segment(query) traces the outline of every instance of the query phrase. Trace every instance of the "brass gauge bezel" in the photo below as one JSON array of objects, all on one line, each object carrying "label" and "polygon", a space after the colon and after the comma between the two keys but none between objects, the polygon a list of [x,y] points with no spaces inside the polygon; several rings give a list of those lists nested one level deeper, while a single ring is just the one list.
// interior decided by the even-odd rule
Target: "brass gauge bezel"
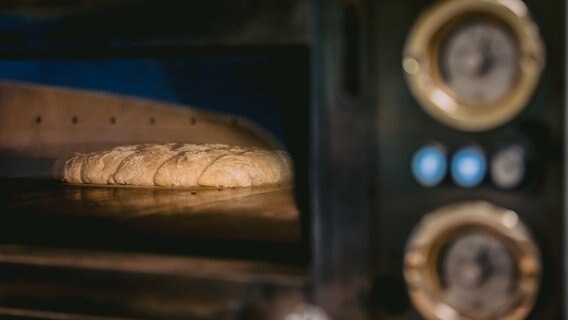
[{"label": "brass gauge bezel", "polygon": [[[491,129],[507,122],[517,115],[527,104],[535,89],[545,62],[544,47],[540,38],[537,25],[531,20],[528,10],[521,0],[447,0],[439,3],[424,13],[415,24],[407,40],[403,55],[403,68],[410,90],[426,112],[437,120],[451,127],[465,131],[482,131]],[[478,21],[490,21],[502,26],[514,37],[518,52],[517,78],[513,85],[503,97],[490,103],[480,104],[473,104],[462,100],[451,92],[444,81],[438,64],[440,48],[447,34],[463,25],[464,21],[472,22],[472,19]]]},{"label": "brass gauge bezel", "polygon": [[[445,206],[438,209],[426,215],[413,232],[407,244],[404,260],[404,275],[412,302],[420,313],[427,319],[437,320],[474,319],[493,319],[516,320],[524,319],[533,307],[537,294],[540,282],[541,269],[539,252],[528,231],[515,212],[484,201],[471,201]],[[446,301],[437,272],[438,258],[441,251],[441,247],[458,233],[473,229],[479,229],[497,234],[505,243],[510,250],[516,263],[517,273],[517,284],[516,289],[504,310],[495,311],[495,313],[483,313],[471,314],[471,311],[459,310]]]}]

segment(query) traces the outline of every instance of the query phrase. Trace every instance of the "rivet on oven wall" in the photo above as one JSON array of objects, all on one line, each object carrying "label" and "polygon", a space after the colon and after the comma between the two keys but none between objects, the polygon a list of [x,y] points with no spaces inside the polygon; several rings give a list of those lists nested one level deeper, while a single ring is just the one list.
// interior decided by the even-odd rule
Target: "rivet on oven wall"
[{"label": "rivet on oven wall", "polygon": [[149,120],[150,125],[154,125],[156,123],[156,119],[154,117],[150,117]]},{"label": "rivet on oven wall", "polygon": [[111,124],[115,124],[116,122],[116,118],[113,116],[110,117],[110,122]]},{"label": "rivet on oven wall", "polygon": [[42,121],[42,120],[41,116],[37,116],[35,119],[36,124],[40,124]]},{"label": "rivet on oven wall", "polygon": [[73,124],[77,124],[78,122],[78,117],[77,116],[73,116],[72,118],[72,122]]}]

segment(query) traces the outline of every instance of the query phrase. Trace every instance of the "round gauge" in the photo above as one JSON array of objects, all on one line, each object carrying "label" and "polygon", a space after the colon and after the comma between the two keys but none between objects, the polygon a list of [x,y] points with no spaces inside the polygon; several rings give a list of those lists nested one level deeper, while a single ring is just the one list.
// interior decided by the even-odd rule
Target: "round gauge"
[{"label": "round gauge", "polygon": [[461,203],[440,208],[426,215],[417,227],[408,242],[404,263],[404,274],[413,303],[425,318],[441,320],[452,319],[506,319],[510,320],[523,319],[532,307],[538,288],[540,273],[540,263],[538,251],[527,230],[514,212],[482,201]]},{"label": "round gauge", "polygon": [[440,60],[440,70],[443,80],[449,88],[451,93],[455,98],[473,106],[483,105],[497,101],[505,96],[514,86],[518,71],[517,45],[512,34],[505,29],[490,23],[474,23],[459,28],[447,36],[441,47]]},{"label": "round gauge", "polygon": [[403,58],[403,67],[411,90],[420,104],[431,116],[445,124],[466,131],[480,131],[490,129],[509,121],[525,107],[537,84],[544,61],[543,47],[537,32],[537,28],[528,15],[526,8],[520,0],[505,1],[491,0],[482,1],[474,0],[448,0],[441,3],[425,13],[417,22],[411,32],[406,45]]},{"label": "round gauge", "polygon": [[461,310],[466,310],[470,313],[480,310],[494,310],[507,305],[511,294],[515,289],[517,281],[516,277],[517,273],[513,254],[502,240],[486,232],[477,230],[458,235],[449,240],[448,248],[439,258],[441,269],[439,273],[447,303]]}]

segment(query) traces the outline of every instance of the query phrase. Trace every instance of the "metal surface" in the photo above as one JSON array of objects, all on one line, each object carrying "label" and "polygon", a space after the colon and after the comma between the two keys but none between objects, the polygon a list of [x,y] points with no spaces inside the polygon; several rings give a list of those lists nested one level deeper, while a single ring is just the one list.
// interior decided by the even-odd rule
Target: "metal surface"
[{"label": "metal surface", "polygon": [[0,317],[17,316],[46,319],[237,319],[277,320],[272,313],[279,311],[278,302],[286,299],[290,303],[297,303],[305,284],[305,269],[297,267],[250,261],[199,258],[183,256],[119,252],[65,250],[48,248],[0,245],[0,305]]},{"label": "metal surface", "polygon": [[[191,238],[208,239],[227,242],[229,246],[234,245],[246,248],[247,241],[260,244],[257,248],[250,246],[251,252],[268,248],[270,243],[293,249],[300,241],[299,216],[290,187],[243,188],[239,189],[183,189],[152,187],[94,186],[73,185],[51,180],[25,179],[1,179],[0,186],[2,192],[0,205],[1,239],[5,242],[16,242],[21,241],[46,245],[51,244],[77,246],[99,246],[113,248],[125,247],[162,249],[171,251],[195,248],[206,252],[205,248],[191,242]],[[30,229],[30,233],[22,232]]]},{"label": "metal surface", "polygon": [[[378,297],[374,312],[385,315],[385,319],[416,319],[420,317],[412,306],[405,292],[401,292],[405,285],[396,282],[401,273],[404,247],[413,227],[426,213],[449,203],[481,199],[517,212],[520,218],[533,232],[534,239],[541,250],[542,282],[533,312],[528,319],[556,319],[565,317],[562,310],[562,286],[559,279],[564,277],[562,260],[564,230],[562,224],[563,201],[564,125],[563,87],[565,82],[563,72],[565,62],[563,28],[564,18],[563,11],[564,1],[524,1],[538,25],[544,43],[547,48],[547,63],[533,97],[520,114],[505,125],[485,132],[461,132],[443,125],[424,113],[407,86],[401,65],[394,66],[402,57],[405,41],[416,19],[436,1],[430,1],[404,6],[395,2],[381,2],[376,6],[375,27],[379,33],[374,44],[381,48],[377,56],[380,66],[378,86],[378,127],[379,171],[377,177],[379,188],[377,196],[379,220],[375,232],[378,236],[375,249],[377,257],[375,283]],[[433,141],[446,145],[449,155],[466,146],[475,144],[483,148],[488,159],[506,145],[520,144],[530,153],[531,161],[527,166],[529,171],[523,184],[514,190],[499,190],[488,178],[475,188],[467,189],[461,188],[448,179],[437,188],[425,189],[416,184],[406,166],[415,150]],[[395,24],[404,25],[400,28],[386,28]]]},{"label": "metal surface", "polygon": [[[530,319],[561,319],[565,317],[563,309],[564,247],[562,240],[564,236],[564,130],[565,2],[557,0],[524,1],[539,29],[542,40],[547,49],[547,62],[533,96],[525,107],[515,118],[503,125],[484,132],[465,132],[443,125],[424,112],[409,88],[401,64],[406,40],[415,22],[426,9],[440,2],[434,1],[386,1],[315,1],[315,43],[312,54],[314,91],[313,168],[313,230],[315,300],[335,319],[421,319],[420,315],[411,303],[403,276],[404,249],[412,230],[425,214],[450,203],[472,200],[483,200],[513,210],[533,232],[533,238],[541,253],[542,283]],[[411,171],[412,156],[422,147],[433,143],[444,145],[450,157],[462,148],[473,145],[482,147],[488,159],[504,147],[517,144],[527,151],[527,170],[523,183],[512,190],[498,189],[487,177],[477,187],[466,189],[458,186],[448,177],[435,187],[425,188],[416,182]]]},{"label": "metal surface", "polygon": [[[568,230],[568,187],[567,183],[568,179],[568,161],[565,161],[563,168],[564,179],[563,190],[563,208],[564,206],[562,223],[564,230]],[[563,313],[568,315],[568,277],[563,277],[563,287],[562,292],[563,298],[561,302],[563,305]],[[563,266],[562,270],[567,273],[568,269],[568,236],[564,235],[563,240],[563,250],[562,252],[563,258],[562,262]],[[564,101],[564,109],[568,111],[568,82],[565,82],[563,86],[564,93],[563,97]],[[564,43],[563,50],[568,53],[568,32],[565,32],[563,36]],[[564,150],[567,150],[568,146],[568,130],[564,130]],[[568,62],[564,66],[563,75],[565,79],[568,79]],[[564,1],[564,16],[568,18],[568,1]],[[563,119],[565,128],[568,125],[568,112],[566,112]],[[565,19],[563,26],[564,30],[568,30],[568,19]]]},{"label": "metal surface", "polygon": [[308,41],[307,26],[307,1],[302,0],[286,1],[265,0],[235,1],[220,0],[210,1],[168,1],[167,3],[149,0],[126,0],[114,1],[3,1],[0,5],[0,14],[5,18],[0,23],[5,40],[0,46],[0,56],[12,55],[40,55],[52,52],[89,52],[93,54],[119,49],[126,49],[134,53],[144,48],[167,48],[215,46],[247,46],[292,45],[304,44]]},{"label": "metal surface", "polygon": [[366,301],[370,290],[369,269],[373,258],[370,254],[371,228],[376,217],[374,196],[375,192],[376,135],[374,125],[376,120],[375,71],[377,67],[373,48],[367,46],[367,39],[372,39],[374,35],[367,30],[369,4],[362,1],[322,1],[314,1],[314,42],[312,56],[313,107],[311,116],[313,120],[311,148],[312,198],[312,224],[311,232],[313,251],[314,300],[334,319],[365,319],[368,313]]},{"label": "metal surface", "polygon": [[301,236],[298,211],[290,186],[232,189],[181,189],[152,187],[90,186],[66,184],[56,180],[3,178],[0,182],[0,315],[52,319],[274,319],[304,300],[302,293],[305,287],[306,258]]}]

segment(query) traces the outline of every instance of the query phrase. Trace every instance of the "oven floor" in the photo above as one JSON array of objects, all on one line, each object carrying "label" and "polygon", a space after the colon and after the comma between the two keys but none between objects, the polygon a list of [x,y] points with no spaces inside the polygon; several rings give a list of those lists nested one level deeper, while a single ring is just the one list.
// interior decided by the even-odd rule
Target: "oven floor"
[{"label": "oven floor", "polygon": [[259,260],[302,265],[306,263],[305,251],[300,238],[299,215],[291,188],[279,188],[187,190],[160,188],[72,185],[49,179],[27,179],[1,178],[0,183],[0,244],[20,244],[58,248],[85,249],[156,253],[168,253],[200,256]]}]

